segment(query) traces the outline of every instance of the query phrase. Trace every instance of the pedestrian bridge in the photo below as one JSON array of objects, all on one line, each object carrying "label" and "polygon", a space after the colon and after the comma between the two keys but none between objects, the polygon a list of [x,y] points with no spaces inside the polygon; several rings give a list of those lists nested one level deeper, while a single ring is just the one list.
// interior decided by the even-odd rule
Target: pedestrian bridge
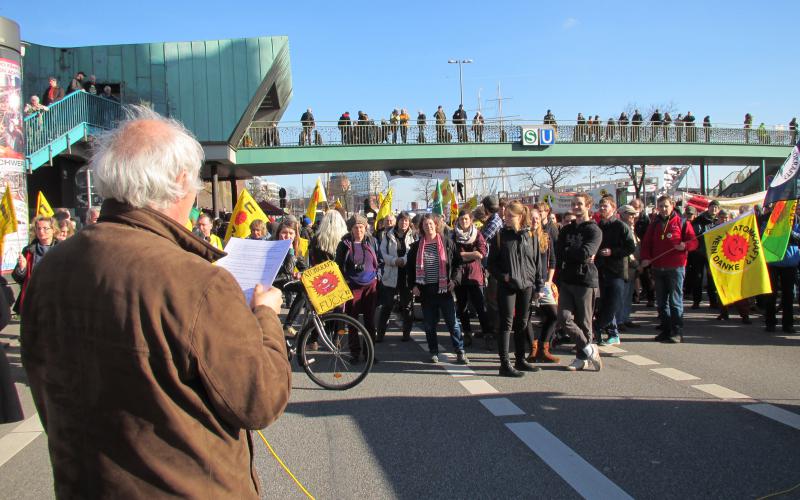
[{"label": "pedestrian bridge", "polygon": [[785,160],[797,138],[795,132],[777,129],[746,129],[734,126],[717,127],[605,125],[561,124],[554,126],[555,142],[548,146],[524,146],[521,135],[523,126],[538,126],[531,122],[502,121],[475,127],[471,125],[410,125],[404,132],[400,126],[384,125],[355,125],[340,127],[333,123],[317,124],[313,127],[254,122],[248,128],[236,150],[232,151],[230,164],[218,163],[211,168],[221,177],[354,171],[459,168],[529,167],[556,165],[589,166],[643,164],[746,165],[779,165]]}]

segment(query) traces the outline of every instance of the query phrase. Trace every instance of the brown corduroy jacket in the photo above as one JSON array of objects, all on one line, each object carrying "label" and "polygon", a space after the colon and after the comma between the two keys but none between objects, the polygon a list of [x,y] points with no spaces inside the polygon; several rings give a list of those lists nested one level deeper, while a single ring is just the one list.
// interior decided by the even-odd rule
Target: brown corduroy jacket
[{"label": "brown corduroy jacket", "polygon": [[181,225],[154,210],[137,209],[112,201],[105,201],[99,223],[88,227],[49,252],[32,274],[24,307],[21,338],[23,361],[39,415],[48,436],[56,493],[59,498],[258,498],[260,489],[253,463],[253,444],[249,429],[262,429],[281,415],[290,396],[291,376],[281,325],[275,313],[262,305],[251,311],[231,274],[210,262],[225,254],[192,235]]}]

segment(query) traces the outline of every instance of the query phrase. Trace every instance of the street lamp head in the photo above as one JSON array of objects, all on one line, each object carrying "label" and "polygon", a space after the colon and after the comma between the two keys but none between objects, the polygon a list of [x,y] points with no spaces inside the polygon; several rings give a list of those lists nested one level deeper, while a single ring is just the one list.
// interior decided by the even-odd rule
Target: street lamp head
[{"label": "street lamp head", "polygon": [[471,63],[474,61],[471,59],[465,59],[461,61],[463,62],[462,63],[466,64]]},{"label": "street lamp head", "polygon": [[453,59],[449,59],[447,63],[456,64],[460,61]]}]

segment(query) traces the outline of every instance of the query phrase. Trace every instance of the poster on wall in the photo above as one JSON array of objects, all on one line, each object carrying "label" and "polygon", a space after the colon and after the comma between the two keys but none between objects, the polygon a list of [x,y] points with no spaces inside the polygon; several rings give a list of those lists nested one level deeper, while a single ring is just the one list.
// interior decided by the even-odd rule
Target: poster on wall
[{"label": "poster on wall", "polygon": [[23,247],[27,244],[28,232],[28,215],[26,179],[24,168],[25,149],[24,144],[22,108],[22,81],[19,61],[0,57],[0,189],[4,192],[7,185],[11,190],[17,216],[18,233],[6,235],[3,243],[2,268],[3,272],[12,270]]}]

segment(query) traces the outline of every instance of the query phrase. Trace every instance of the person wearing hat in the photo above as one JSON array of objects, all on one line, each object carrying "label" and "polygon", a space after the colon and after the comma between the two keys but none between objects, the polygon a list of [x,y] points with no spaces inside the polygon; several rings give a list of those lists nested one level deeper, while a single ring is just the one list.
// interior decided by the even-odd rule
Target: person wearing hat
[{"label": "person wearing hat", "polygon": [[308,216],[304,215],[300,221],[301,226],[300,233],[300,237],[310,241],[313,236],[312,221]]},{"label": "person wearing hat", "polygon": [[[367,218],[360,214],[356,214],[351,219],[350,230],[348,234],[343,237],[337,247],[335,260],[352,292],[353,298],[344,305],[344,313],[358,320],[359,316],[363,315],[364,319],[363,324],[374,342],[376,338],[375,317],[378,300],[378,293],[377,288],[381,266],[380,255],[375,239],[368,233],[369,224]],[[357,335],[349,335],[350,347],[354,362],[358,362],[361,353]]]},{"label": "person wearing hat", "polygon": [[698,249],[689,253],[687,268],[687,289],[692,295],[692,309],[698,309],[702,300],[702,287],[704,274],[706,274],[708,295],[711,308],[717,308],[717,295],[713,280],[708,269],[705,242],[702,234],[717,224],[720,210],[720,202],[713,199],[709,204],[707,210],[701,213],[693,219],[688,219],[698,237]]},{"label": "person wearing hat", "polygon": [[417,143],[426,143],[425,135],[425,131],[427,120],[426,116],[422,110],[419,110],[417,120],[418,131],[418,136]]}]

